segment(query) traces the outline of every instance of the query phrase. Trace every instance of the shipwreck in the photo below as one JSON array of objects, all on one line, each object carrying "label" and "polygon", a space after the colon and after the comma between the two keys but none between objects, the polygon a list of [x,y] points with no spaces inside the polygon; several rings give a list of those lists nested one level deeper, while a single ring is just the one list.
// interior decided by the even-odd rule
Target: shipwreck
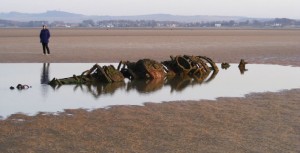
[{"label": "shipwreck", "polygon": [[213,79],[217,74],[219,70],[217,66],[214,61],[210,58],[205,56],[199,56],[179,55],[177,56],[170,56],[170,60],[160,62],[150,59],[141,59],[136,62],[124,61],[120,61],[117,68],[112,65],[101,66],[97,64],[94,65],[88,70],[83,71],[80,75],[75,75],[65,78],[53,78],[48,84],[54,87],[69,84],[74,84],[78,85],[83,84],[104,83],[108,83],[123,82],[126,78],[132,81],[137,80],[153,80],[151,82],[172,82],[172,80],[176,80],[181,79],[186,81],[180,81],[185,83],[188,79],[189,84],[191,82],[202,83],[203,81],[207,82]]}]

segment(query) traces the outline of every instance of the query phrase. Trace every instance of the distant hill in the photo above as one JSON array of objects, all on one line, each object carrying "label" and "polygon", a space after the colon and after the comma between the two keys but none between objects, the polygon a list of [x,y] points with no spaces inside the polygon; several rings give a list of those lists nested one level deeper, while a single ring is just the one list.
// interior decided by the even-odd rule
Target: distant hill
[{"label": "distant hill", "polygon": [[84,15],[71,13],[60,11],[48,11],[44,13],[22,13],[16,12],[4,13],[0,13],[0,19],[6,20],[23,21],[21,22],[34,21],[47,21],[51,22],[56,21],[77,22],[79,22],[87,18],[89,18],[88,17]]},{"label": "distant hill", "polygon": [[60,21],[78,23],[89,19],[97,21],[106,20],[145,20],[166,21],[189,22],[199,22],[222,21],[228,21],[232,20],[237,21],[244,21],[251,18],[235,16],[208,16],[204,15],[186,16],[177,15],[163,14],[140,15],[132,16],[91,16],[60,11],[46,11],[48,12],[40,13],[22,13],[16,12],[4,13],[0,13],[0,19],[4,20],[23,21],[21,22],[34,21],[47,21],[51,22],[56,21]]},{"label": "distant hill", "polygon": [[133,16],[91,16],[60,11],[48,11],[43,13],[22,13],[16,12],[4,13],[0,13],[0,28],[15,27],[13,28],[22,27],[39,27],[44,24],[46,24],[51,27],[89,27],[112,28],[128,28],[139,27],[164,28],[191,27],[189,28],[225,27],[229,28],[232,27],[237,27],[270,28],[300,28],[300,20],[296,20],[285,18],[277,18],[273,19],[269,18],[254,18],[234,16],[207,16],[203,15],[187,16],[178,15],[162,14],[139,15]]}]

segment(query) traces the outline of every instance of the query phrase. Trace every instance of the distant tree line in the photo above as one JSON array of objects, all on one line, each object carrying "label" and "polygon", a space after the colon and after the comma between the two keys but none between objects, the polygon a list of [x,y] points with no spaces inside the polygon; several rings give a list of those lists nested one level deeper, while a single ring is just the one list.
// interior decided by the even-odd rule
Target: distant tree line
[{"label": "distant tree line", "polygon": [[51,27],[87,27],[110,28],[136,28],[140,27],[151,28],[177,28],[175,27],[181,28],[185,28],[192,27],[190,28],[213,27],[255,27],[259,28],[270,27],[279,27],[300,28],[300,20],[294,20],[286,18],[276,18],[272,20],[256,20],[234,21],[235,20],[228,21],[224,21],[202,22],[186,22],[166,21],[144,20],[106,20],[100,21],[88,20],[84,20],[80,23],[66,23],[62,21],[55,21],[50,23],[47,21],[36,21],[22,22],[6,20],[0,20],[0,27],[41,27],[41,25],[46,24]]}]

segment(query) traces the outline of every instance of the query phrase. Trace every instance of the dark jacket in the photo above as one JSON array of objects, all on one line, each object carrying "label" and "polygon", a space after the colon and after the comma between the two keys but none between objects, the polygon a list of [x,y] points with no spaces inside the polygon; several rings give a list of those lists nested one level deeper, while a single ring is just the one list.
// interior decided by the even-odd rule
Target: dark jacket
[{"label": "dark jacket", "polygon": [[48,29],[42,29],[40,33],[40,42],[43,43],[49,43],[50,33]]}]

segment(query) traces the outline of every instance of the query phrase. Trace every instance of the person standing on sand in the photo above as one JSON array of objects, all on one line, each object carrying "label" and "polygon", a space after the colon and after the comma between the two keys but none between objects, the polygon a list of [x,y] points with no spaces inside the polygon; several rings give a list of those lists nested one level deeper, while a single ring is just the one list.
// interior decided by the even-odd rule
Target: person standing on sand
[{"label": "person standing on sand", "polygon": [[[46,25],[43,25],[43,27],[40,33],[40,42],[41,42],[43,47],[43,51],[44,55],[50,54],[50,51],[48,46],[50,35],[50,31],[48,30]],[[47,49],[47,53],[46,52]]]}]

